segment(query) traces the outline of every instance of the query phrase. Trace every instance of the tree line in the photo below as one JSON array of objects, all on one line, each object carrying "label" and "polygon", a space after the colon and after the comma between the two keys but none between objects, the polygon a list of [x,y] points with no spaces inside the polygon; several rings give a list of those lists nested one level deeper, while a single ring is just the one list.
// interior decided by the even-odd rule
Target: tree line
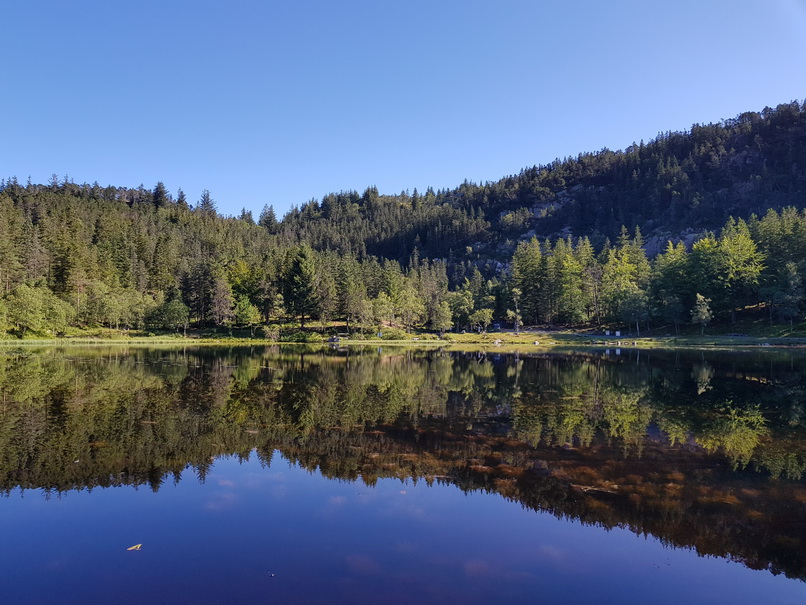
[{"label": "tree line", "polygon": [[288,319],[322,327],[341,320],[350,332],[424,328],[435,331],[485,329],[497,322],[513,325],[623,325],[637,332],[649,327],[733,321],[738,310],[762,305],[772,321],[794,322],[802,317],[806,242],[802,207],[806,206],[806,124],[803,106],[796,102],[681,133],[667,133],[623,151],[579,155],[480,186],[466,182],[456,189],[381,195],[376,188],[328,194],[278,217],[270,204],[256,218],[245,208],[238,217],[221,216],[208,190],[192,204],[181,189],[174,196],[159,182],[152,188],[101,187],[54,176],[48,184],[19,183],[15,177],[0,182],[0,332],[17,336],[70,334],[75,329],[97,327],[178,331],[201,326],[262,328],[265,335],[277,337],[277,326]]},{"label": "tree line", "polygon": [[143,264],[144,274],[165,280],[165,287],[124,282],[126,272],[114,271],[104,280],[102,267],[110,259],[98,257],[103,240],[88,248],[84,267],[77,264],[66,276],[46,248],[39,250],[46,258],[47,273],[23,278],[36,259],[27,256],[3,265],[4,294],[0,300],[0,330],[22,337],[35,333],[61,335],[79,327],[96,327],[183,330],[189,326],[260,327],[271,337],[271,325],[292,317],[302,325],[328,326],[340,320],[349,332],[376,332],[395,326],[410,331],[418,327],[441,333],[452,329],[485,331],[494,321],[506,322],[517,330],[523,325],[622,325],[639,334],[644,327],[697,323],[703,328],[711,321],[732,321],[738,309],[765,304],[771,322],[801,319],[804,296],[801,276],[806,263],[806,213],[788,207],[780,214],[771,210],[761,219],[729,221],[718,235],[709,232],[688,249],[682,242],[671,243],[652,260],[647,257],[639,229],[632,235],[625,230],[614,244],[595,250],[588,238],[522,241],[500,274],[486,280],[475,265],[460,283],[450,284],[447,261],[412,257],[406,266],[391,260],[314,251],[309,245],[269,248],[263,262],[215,256],[189,263],[174,257],[175,269]]},{"label": "tree line", "polygon": [[170,201],[163,206],[83,198],[54,191],[8,190],[0,192],[0,331],[23,337],[32,334],[68,334],[72,328],[100,327],[180,331],[190,326],[261,327],[272,337],[272,326],[289,319],[324,329],[335,321],[345,322],[348,332],[377,332],[393,326],[404,330],[485,330],[495,321],[519,328],[525,325],[621,325],[636,331],[659,325],[674,326],[734,320],[737,310],[764,304],[771,321],[792,322],[801,318],[804,299],[802,277],[806,264],[806,213],[791,206],[747,221],[730,219],[718,233],[707,232],[689,247],[678,240],[650,260],[639,228],[630,234],[625,227],[612,245],[608,239],[598,250],[587,236],[522,240],[494,273],[485,275],[476,263],[419,257],[417,248],[405,263],[381,257],[319,250],[244,219],[220,217],[203,197],[195,208]]}]

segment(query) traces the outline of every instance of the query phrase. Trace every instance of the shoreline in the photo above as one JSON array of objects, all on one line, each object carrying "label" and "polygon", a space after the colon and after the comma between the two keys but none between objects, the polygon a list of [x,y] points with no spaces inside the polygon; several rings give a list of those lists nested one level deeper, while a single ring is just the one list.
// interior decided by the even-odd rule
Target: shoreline
[{"label": "shoreline", "polygon": [[114,346],[127,345],[150,346],[261,346],[358,347],[397,346],[401,347],[461,349],[465,348],[531,352],[564,349],[653,349],[764,350],[769,349],[806,350],[806,337],[784,337],[700,335],[634,337],[619,339],[563,331],[551,332],[534,331],[515,334],[511,332],[499,332],[476,334],[448,334],[441,340],[430,334],[403,340],[363,339],[342,338],[335,342],[284,342],[258,338],[220,337],[172,337],[150,336],[124,338],[76,337],[40,339],[0,339],[0,349],[43,346]]}]

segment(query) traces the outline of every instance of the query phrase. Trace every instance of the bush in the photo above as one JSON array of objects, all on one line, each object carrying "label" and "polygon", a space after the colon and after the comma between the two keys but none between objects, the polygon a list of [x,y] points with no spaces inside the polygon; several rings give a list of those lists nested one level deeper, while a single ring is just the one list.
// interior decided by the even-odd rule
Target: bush
[{"label": "bush", "polygon": [[282,335],[279,339],[280,342],[307,343],[321,343],[322,339],[321,335],[312,332],[298,331],[287,333]]},{"label": "bush", "polygon": [[168,330],[178,330],[187,325],[189,320],[189,311],[188,307],[178,300],[164,302],[164,303],[150,310],[146,315],[145,322],[147,327]]},{"label": "bush", "polygon": [[264,338],[268,340],[275,341],[280,341],[280,330],[279,326],[273,325],[266,325],[261,327],[261,331]]},{"label": "bush", "polygon": [[410,340],[410,335],[403,330],[398,328],[386,328],[382,330],[382,340]]}]

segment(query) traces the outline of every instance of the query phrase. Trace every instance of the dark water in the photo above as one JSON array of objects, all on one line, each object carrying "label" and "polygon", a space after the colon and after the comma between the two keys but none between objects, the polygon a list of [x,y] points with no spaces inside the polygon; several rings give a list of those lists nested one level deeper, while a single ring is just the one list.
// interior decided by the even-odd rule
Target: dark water
[{"label": "dark water", "polygon": [[400,350],[200,349],[72,349],[0,350],[0,491],[0,600],[4,603],[592,603],[805,603],[806,597],[806,356],[770,351],[763,354],[666,352],[517,356]]}]

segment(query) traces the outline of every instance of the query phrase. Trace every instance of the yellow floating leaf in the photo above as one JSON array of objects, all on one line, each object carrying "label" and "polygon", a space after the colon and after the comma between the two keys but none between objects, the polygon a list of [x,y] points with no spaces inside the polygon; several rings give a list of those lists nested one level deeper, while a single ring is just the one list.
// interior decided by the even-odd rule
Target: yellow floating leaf
[{"label": "yellow floating leaf", "polygon": [[137,550],[137,551],[141,550],[142,544],[137,544],[126,549],[129,551],[133,551]]}]

